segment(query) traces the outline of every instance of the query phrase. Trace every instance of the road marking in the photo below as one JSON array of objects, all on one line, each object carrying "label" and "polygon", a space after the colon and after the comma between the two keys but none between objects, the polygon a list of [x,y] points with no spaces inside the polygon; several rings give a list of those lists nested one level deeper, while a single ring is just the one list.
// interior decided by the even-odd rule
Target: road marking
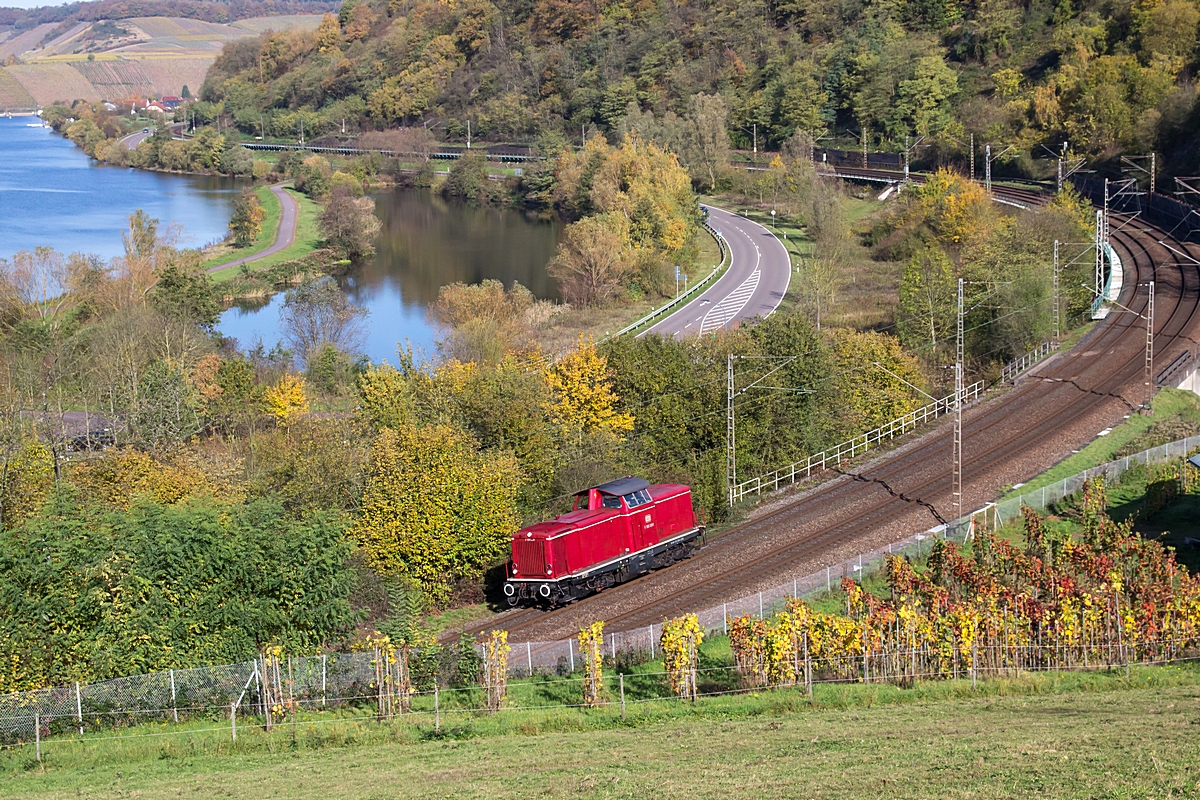
[{"label": "road marking", "polygon": [[713,307],[704,317],[701,323],[700,332],[705,333],[725,327],[729,321],[737,318],[757,289],[761,276],[761,270],[757,266],[751,274],[742,284]]}]

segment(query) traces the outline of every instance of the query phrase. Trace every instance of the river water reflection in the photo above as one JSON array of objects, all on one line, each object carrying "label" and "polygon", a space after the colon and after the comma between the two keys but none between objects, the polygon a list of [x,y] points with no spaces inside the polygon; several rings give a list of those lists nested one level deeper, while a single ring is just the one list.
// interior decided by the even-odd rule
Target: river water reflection
[{"label": "river water reflection", "polygon": [[[431,354],[435,333],[426,320],[426,306],[436,299],[439,287],[456,282],[476,283],[486,279],[521,283],[541,299],[558,299],[557,285],[546,273],[546,265],[554,254],[562,228],[557,222],[541,220],[512,209],[472,206],[420,190],[398,190],[376,196],[376,212],[383,224],[375,259],[339,281],[349,298],[369,311],[364,352],[374,362],[387,360],[394,364],[397,345],[406,342]],[[260,308],[231,308],[223,314],[219,327],[223,334],[236,338],[243,347],[252,347],[259,339],[268,349],[283,338],[279,316],[284,297],[280,293]]]},{"label": "river water reflection", "polygon": [[159,220],[164,229],[174,224],[180,226],[182,247],[198,247],[224,238],[239,184],[230,178],[174,175],[97,164],[71,142],[48,128],[41,128],[37,117],[0,117],[0,258],[9,258],[18,251],[49,245],[63,253],[80,252],[97,254],[107,259],[123,253],[121,234],[133,212],[140,208]]}]

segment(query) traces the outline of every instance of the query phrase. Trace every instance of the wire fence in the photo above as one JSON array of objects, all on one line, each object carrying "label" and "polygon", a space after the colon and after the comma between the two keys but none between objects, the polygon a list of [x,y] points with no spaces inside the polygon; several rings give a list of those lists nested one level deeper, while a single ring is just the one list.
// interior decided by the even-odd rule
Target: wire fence
[{"label": "wire fence", "polygon": [[[812,700],[818,688],[839,683],[912,686],[916,681],[970,680],[974,690],[978,681],[1029,674],[1097,672],[1123,670],[1127,680],[1132,666],[1150,667],[1200,661],[1191,640],[1159,642],[1157,650],[1135,653],[1112,643],[1078,651],[1072,660],[1057,645],[993,645],[976,647],[952,663],[931,663],[929,648],[884,647],[864,654],[798,661],[793,669],[771,677],[736,665],[697,666],[695,693],[674,692],[667,671],[605,671],[596,703],[583,703],[584,685],[591,679],[577,676],[545,677],[508,684],[501,712],[523,712],[583,710],[620,710],[621,719],[638,706],[732,696],[769,690],[798,692]],[[94,745],[111,740],[129,741],[210,734],[228,734],[236,743],[239,727],[287,731],[331,725],[359,725],[389,721],[441,730],[443,722],[452,725],[493,715],[496,710],[480,702],[486,690],[479,686],[434,689],[412,692],[405,710],[385,717],[371,706],[378,696],[372,692],[315,698],[298,696],[269,726],[262,707],[251,702],[147,710],[140,720],[168,720],[181,714],[219,724],[128,733],[118,731],[122,726],[137,723],[117,711],[91,711],[79,718],[46,716],[38,708],[24,709],[20,717],[25,736],[9,737],[5,748],[36,748],[39,761],[44,746]],[[338,714],[313,714],[329,708],[344,709]]]},{"label": "wire fence", "polygon": [[[0,695],[0,741],[26,742],[38,733],[78,733],[124,725],[219,715],[228,717],[232,708],[249,715],[264,714],[261,674],[256,660],[241,663],[174,670],[124,677],[91,684],[78,684]],[[1024,505],[1044,511],[1081,490],[1086,479],[1103,475],[1110,484],[1133,467],[1166,462],[1200,448],[1200,437],[1189,437],[1094,467],[1047,486],[985,507],[961,518],[781,584],[698,612],[699,623],[710,633],[728,633],[728,619],[748,614],[765,618],[779,611],[790,598],[814,599],[837,588],[844,576],[859,580],[882,569],[889,555],[903,555],[918,559],[928,554],[936,537],[964,544],[980,529],[994,528],[1020,517]],[[281,664],[289,707],[296,709],[334,709],[373,703],[377,697],[375,655],[372,651],[291,657]],[[576,640],[512,643],[508,661],[509,675],[516,679],[556,675],[566,680],[584,665],[584,655]],[[657,657],[662,626],[654,625],[606,634],[603,654],[611,664],[634,664]],[[480,695],[482,686],[459,689],[437,689],[414,696],[435,698]],[[1022,670],[1072,667],[1045,657],[1018,660]],[[1109,653],[1095,663],[1116,664],[1116,655]],[[447,714],[457,706],[450,699]]]}]

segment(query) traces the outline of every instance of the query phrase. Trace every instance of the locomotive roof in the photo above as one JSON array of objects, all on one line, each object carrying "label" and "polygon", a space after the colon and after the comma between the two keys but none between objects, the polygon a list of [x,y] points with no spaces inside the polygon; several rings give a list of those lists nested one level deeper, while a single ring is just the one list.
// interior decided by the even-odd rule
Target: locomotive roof
[{"label": "locomotive roof", "polygon": [[618,479],[593,487],[602,493],[612,495],[621,496],[637,491],[647,489],[650,485],[646,480],[630,476]]}]

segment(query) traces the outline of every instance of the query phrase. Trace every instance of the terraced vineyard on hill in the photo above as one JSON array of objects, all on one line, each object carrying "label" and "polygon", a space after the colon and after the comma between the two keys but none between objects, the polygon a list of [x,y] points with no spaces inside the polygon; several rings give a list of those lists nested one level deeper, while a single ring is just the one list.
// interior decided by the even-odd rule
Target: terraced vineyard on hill
[{"label": "terraced vineyard on hill", "polygon": [[[101,23],[76,23],[63,30],[48,23],[23,32],[0,32],[0,61],[13,55],[20,63],[0,68],[0,110],[20,108],[81,99],[92,102],[138,96],[179,95],[185,85],[194,92],[200,88],[210,65],[226,43],[257,35],[266,30],[315,29],[320,20],[319,14],[253,18],[229,24],[174,17],[139,17]],[[99,25],[103,31],[116,31],[115,35],[97,33]]]}]

